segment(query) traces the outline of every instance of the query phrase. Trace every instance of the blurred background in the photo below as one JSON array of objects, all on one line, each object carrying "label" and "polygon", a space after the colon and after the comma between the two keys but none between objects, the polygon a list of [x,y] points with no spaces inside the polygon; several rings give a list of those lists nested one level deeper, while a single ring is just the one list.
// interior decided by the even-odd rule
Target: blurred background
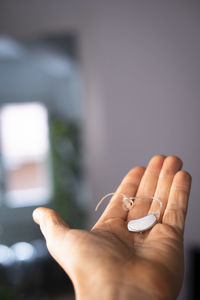
[{"label": "blurred background", "polygon": [[200,5],[198,1],[138,1],[46,0],[41,1],[37,0],[0,0],[0,205],[0,299],[74,299],[71,283],[53,260],[49,257],[42,237],[31,217],[32,211],[38,204],[56,208],[72,227],[89,228],[93,225],[103,208],[97,213],[93,212],[98,200],[105,194],[114,191],[122,178],[129,169],[137,165],[146,165],[151,157],[156,154],[175,155],[180,156],[184,163],[184,168],[193,175],[193,183],[185,234],[186,271],[183,287],[178,300],[200,299],[199,281],[200,275],[200,239],[199,232],[200,190],[198,180],[200,176],[199,160],[200,146],[199,138],[200,118],[200,35]]}]

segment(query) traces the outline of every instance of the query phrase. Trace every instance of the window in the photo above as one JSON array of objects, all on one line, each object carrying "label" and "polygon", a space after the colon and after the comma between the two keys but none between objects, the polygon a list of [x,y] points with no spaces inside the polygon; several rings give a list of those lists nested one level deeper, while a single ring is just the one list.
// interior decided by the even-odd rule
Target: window
[{"label": "window", "polygon": [[51,195],[51,188],[49,160],[49,144],[48,121],[48,114],[46,108],[39,103],[29,103],[27,104],[10,104],[3,106],[0,112],[0,123],[1,127],[0,136],[3,174],[4,182],[3,197],[5,205],[12,207],[19,207],[32,206],[48,202]]}]

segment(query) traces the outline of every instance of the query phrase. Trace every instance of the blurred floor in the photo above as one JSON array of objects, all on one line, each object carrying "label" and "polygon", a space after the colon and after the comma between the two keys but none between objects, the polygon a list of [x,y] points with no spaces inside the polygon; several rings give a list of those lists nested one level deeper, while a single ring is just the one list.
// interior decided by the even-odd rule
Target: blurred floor
[{"label": "blurred floor", "polygon": [[74,294],[64,294],[61,296],[60,294],[59,296],[47,297],[44,298],[43,296],[35,298],[35,297],[27,299],[28,300],[75,300],[75,298]]}]

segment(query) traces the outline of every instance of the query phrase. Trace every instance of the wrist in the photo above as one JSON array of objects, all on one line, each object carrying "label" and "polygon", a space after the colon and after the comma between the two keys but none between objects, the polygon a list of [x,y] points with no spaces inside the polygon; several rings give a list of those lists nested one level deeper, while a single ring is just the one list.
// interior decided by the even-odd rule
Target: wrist
[{"label": "wrist", "polygon": [[160,300],[160,298],[155,298],[152,294],[148,294],[144,289],[142,290],[135,286],[134,283],[130,284],[124,282],[122,277],[121,279],[112,277],[107,280],[103,279],[97,279],[94,277],[89,281],[88,279],[86,285],[83,280],[80,284],[80,282],[74,286],[75,290],[76,298],[78,300],[103,300],[101,299],[108,300],[125,300],[123,299],[130,300]]},{"label": "wrist", "polygon": [[103,300],[101,299],[108,300],[135,300],[169,300],[176,299],[175,293],[170,290],[167,283],[167,287],[151,274],[148,274],[148,281],[145,276],[139,276],[136,278],[128,269],[126,272],[102,272],[104,273],[99,272],[89,277],[85,276],[79,277],[77,281],[73,281],[76,297],[77,300]]}]

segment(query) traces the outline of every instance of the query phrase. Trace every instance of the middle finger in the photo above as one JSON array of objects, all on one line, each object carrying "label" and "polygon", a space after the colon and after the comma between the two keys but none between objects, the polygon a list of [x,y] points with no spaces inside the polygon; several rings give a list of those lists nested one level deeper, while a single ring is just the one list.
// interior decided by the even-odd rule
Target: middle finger
[{"label": "middle finger", "polygon": [[[162,219],[162,216],[165,210],[167,204],[171,186],[173,179],[175,175],[182,167],[182,162],[178,157],[174,156],[168,156],[165,160],[162,167],[159,177],[154,197],[159,199],[162,203],[162,206],[160,214],[160,219]],[[154,202],[151,206],[149,212],[150,213],[156,211],[158,207],[158,203]]]},{"label": "middle finger", "polygon": [[129,212],[128,217],[128,221],[134,219],[139,218],[144,216],[148,213],[151,203],[151,199],[143,199],[142,196],[148,196],[153,197],[156,189],[157,183],[161,169],[165,160],[165,156],[161,155],[156,155],[151,159],[143,176],[137,192],[136,196],[142,198],[135,199],[134,202],[133,206]]}]

